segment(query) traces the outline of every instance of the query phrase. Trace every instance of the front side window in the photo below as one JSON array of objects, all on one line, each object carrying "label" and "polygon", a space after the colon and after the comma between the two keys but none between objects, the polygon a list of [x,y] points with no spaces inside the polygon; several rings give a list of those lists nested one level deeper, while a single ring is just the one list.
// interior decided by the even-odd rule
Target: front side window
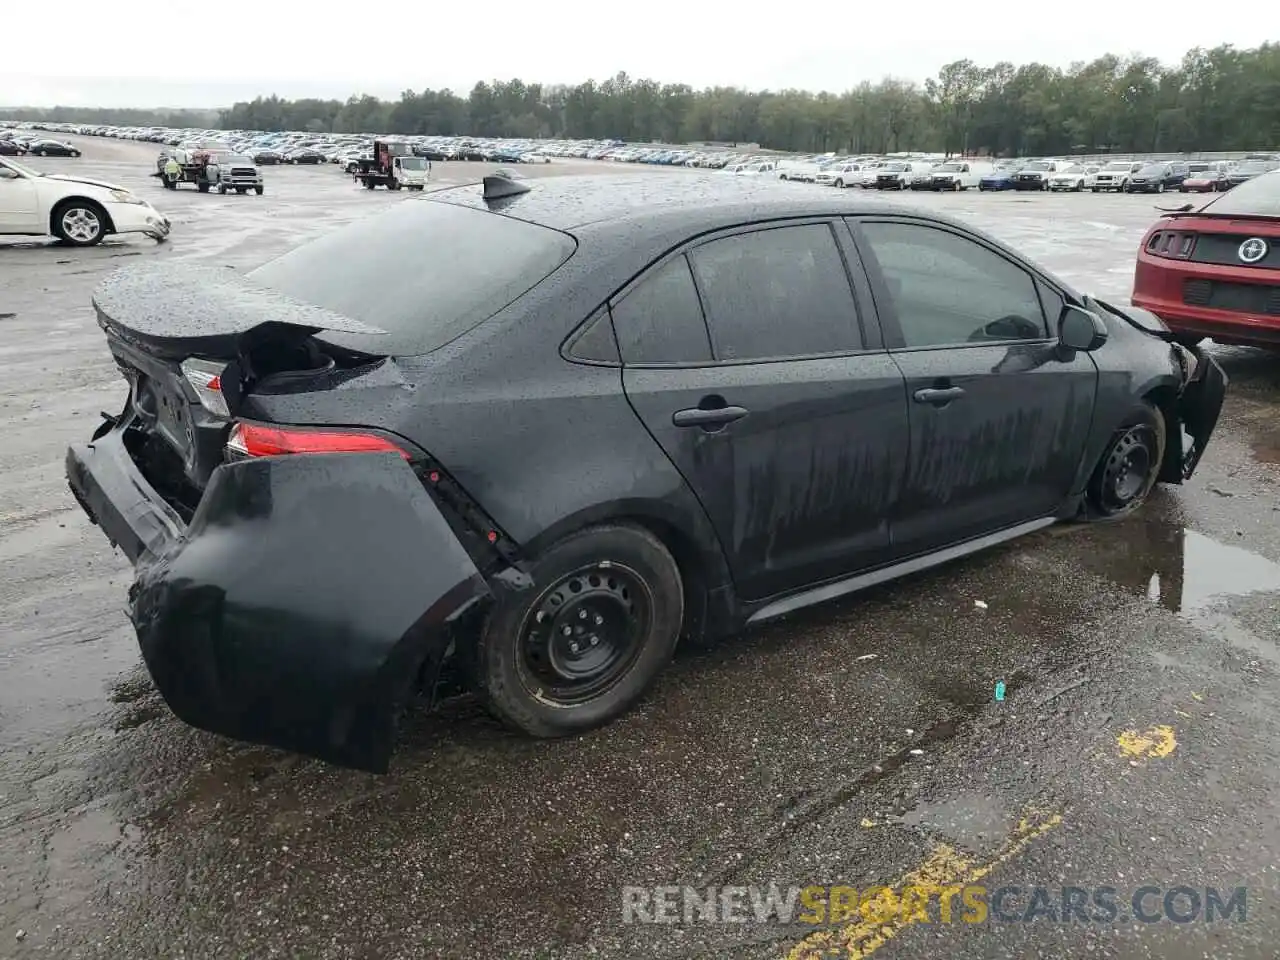
[{"label": "front side window", "polygon": [[1048,338],[1047,326],[1034,279],[1027,271],[974,240],[946,230],[919,224],[884,222],[863,223],[862,231],[887,286],[906,348],[958,345],[1009,340],[1035,340]]},{"label": "front side window", "polygon": [[710,241],[694,249],[689,256],[702,297],[715,358],[720,361],[784,358],[861,350],[856,307],[846,270],[831,228],[823,223],[758,230]]}]

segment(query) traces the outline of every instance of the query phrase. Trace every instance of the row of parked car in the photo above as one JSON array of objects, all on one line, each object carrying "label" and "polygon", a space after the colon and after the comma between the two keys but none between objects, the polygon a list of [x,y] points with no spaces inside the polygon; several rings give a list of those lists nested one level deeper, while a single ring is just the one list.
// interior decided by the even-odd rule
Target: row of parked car
[{"label": "row of parked car", "polygon": [[28,154],[41,157],[50,156],[77,157],[81,155],[79,149],[68,143],[28,131],[0,129],[0,156],[23,156]]},{"label": "row of parked car", "polygon": [[868,189],[958,191],[974,188],[983,192],[1012,190],[1144,193],[1222,191],[1280,166],[1280,157],[1259,153],[1240,160],[1186,161],[1149,161],[1115,159],[1104,162],[1087,162],[1049,158],[1027,160],[993,161],[966,158],[906,157],[901,158],[861,157],[790,160],[753,159],[724,168],[733,175],[762,175],[835,187],[859,187]]}]

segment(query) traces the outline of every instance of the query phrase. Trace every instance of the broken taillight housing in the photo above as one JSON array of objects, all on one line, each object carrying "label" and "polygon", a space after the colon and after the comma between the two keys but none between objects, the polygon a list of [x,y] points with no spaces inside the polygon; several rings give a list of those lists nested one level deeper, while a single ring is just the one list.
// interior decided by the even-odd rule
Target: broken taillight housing
[{"label": "broken taillight housing", "polygon": [[228,452],[241,457],[256,457],[298,454],[378,452],[395,452],[406,460],[412,459],[408,452],[380,435],[355,431],[274,426],[237,422],[232,428],[226,444]]},{"label": "broken taillight housing", "polygon": [[1151,235],[1146,244],[1145,248],[1148,253],[1158,256],[1176,259],[1187,259],[1191,254],[1194,248],[1196,234],[1188,232],[1171,230],[1158,230]]},{"label": "broken taillight housing", "polygon": [[181,363],[181,368],[186,380],[193,388],[202,406],[215,416],[230,418],[230,412],[226,399],[222,391],[221,377],[227,364],[195,358],[188,358]]}]

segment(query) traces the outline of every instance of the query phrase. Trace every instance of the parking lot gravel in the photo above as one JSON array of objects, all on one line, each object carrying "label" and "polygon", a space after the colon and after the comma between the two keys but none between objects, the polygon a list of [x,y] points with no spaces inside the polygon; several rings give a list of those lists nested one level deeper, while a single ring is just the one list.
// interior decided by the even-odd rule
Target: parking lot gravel
[{"label": "parking lot gravel", "polygon": [[[37,165],[123,184],[150,198],[175,224],[168,243],[129,237],[78,250],[41,240],[0,240],[0,945],[0,957],[329,958],[1005,957],[1272,960],[1280,937],[1276,747],[1280,730],[1280,357],[1246,349],[1214,348],[1232,380],[1222,421],[1198,473],[1185,487],[1159,491],[1140,516],[1111,525],[1065,526],[701,649],[685,650],[641,709],[593,735],[552,742],[527,742],[500,729],[466,696],[409,718],[390,776],[370,776],[192,731],[171,716],[146,677],[123,606],[131,569],[88,522],[65,488],[62,452],[121,404],[123,389],[89,307],[93,285],[132,257],[250,268],[327,230],[410,199],[405,194],[362,190],[333,166],[265,168],[266,195],[221,197],[159,187],[152,145],[77,137],[85,156]],[[1112,922],[858,923],[624,923],[624,886],[894,884],[923,878],[939,883],[1034,886],[1247,888],[1246,917],[1146,922],[1123,909]],[[904,196],[962,217],[1016,246],[1081,288],[1126,303],[1137,242],[1155,215],[1151,197],[976,193]],[[565,161],[522,169],[529,177],[616,170],[607,163]],[[436,184],[474,181],[488,164],[435,164]]]}]

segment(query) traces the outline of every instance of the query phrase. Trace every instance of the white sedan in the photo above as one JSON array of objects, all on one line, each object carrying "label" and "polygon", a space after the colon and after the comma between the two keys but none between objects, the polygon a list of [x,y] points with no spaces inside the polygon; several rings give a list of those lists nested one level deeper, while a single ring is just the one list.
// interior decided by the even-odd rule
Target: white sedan
[{"label": "white sedan", "polygon": [[45,175],[5,157],[0,157],[0,235],[54,236],[73,246],[92,246],[111,234],[141,233],[158,240],[164,240],[170,232],[171,222],[151,206],[149,202],[118,186],[100,181],[61,175]]}]

